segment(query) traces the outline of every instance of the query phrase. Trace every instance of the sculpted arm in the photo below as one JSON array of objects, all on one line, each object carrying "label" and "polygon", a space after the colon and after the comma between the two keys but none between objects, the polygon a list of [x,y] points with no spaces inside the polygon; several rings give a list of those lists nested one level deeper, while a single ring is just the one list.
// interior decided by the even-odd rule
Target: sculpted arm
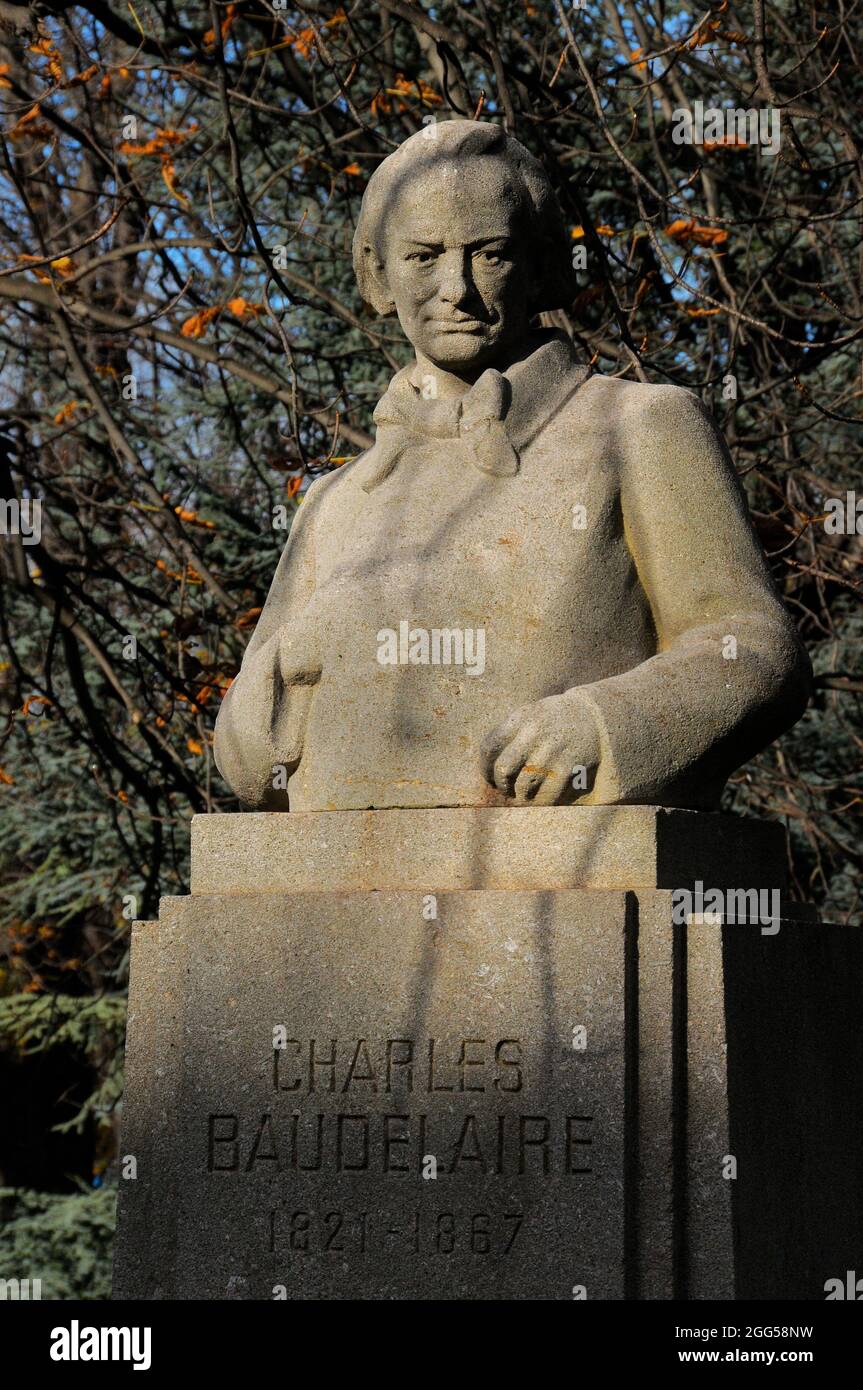
[{"label": "sculpted arm", "polygon": [[293,523],[262,613],[245,653],[239,674],[223,699],[215,727],[214,753],[217,768],[239,798],[254,810],[288,810],[288,792],[274,787],[274,768],[284,767],[288,777],[300,762],[305,724],[313,689],[321,673],[314,628],[307,611],[315,590],[314,534],[317,484],[309,489]]},{"label": "sculpted arm", "polygon": [[543,700],[512,715],[484,745],[487,778],[519,799],[545,804],[569,798],[571,767],[586,765],[593,780],[579,800],[592,803],[650,803],[697,807],[715,807],[727,776],[799,719],[808,698],[810,667],[791,620],[777,595],[722,438],[705,408],[691,393],[674,387],[653,387],[635,397],[621,428],[620,493],[625,538],[652,610],[658,654],[629,671]]}]

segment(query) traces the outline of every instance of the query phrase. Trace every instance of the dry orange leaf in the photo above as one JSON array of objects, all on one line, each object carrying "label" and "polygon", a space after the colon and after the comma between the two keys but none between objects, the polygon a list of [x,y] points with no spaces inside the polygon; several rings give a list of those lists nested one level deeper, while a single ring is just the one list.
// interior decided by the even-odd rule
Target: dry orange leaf
[{"label": "dry orange leaf", "polygon": [[242,629],[250,626],[255,622],[262,612],[261,606],[250,608],[236,619],[234,624],[237,628]]},{"label": "dry orange leaf", "polygon": [[11,88],[11,83],[5,75],[10,71],[10,63],[0,63],[0,88]]},{"label": "dry orange leaf", "polygon": [[396,76],[395,85],[377,93],[372,99],[370,106],[371,114],[390,113],[393,109],[393,104],[388,99],[389,95],[397,97],[396,110],[403,112],[410,108],[406,98],[419,99],[423,105],[440,105],[443,99],[431,86],[421,79],[410,79],[400,73]]},{"label": "dry orange leaf", "polygon": [[[596,234],[607,236],[613,236],[617,234],[616,230],[608,224],[600,224],[595,228]],[[571,239],[582,239],[585,235],[584,227],[579,224],[571,229]]]},{"label": "dry orange leaf", "polygon": [[161,161],[162,175],[165,184],[169,191],[183,207],[189,207],[189,199],[175,188],[175,167],[171,158],[164,154]]},{"label": "dry orange leaf", "polygon": [[721,311],[719,307],[694,307],[686,306],[686,312],[690,317],[697,318],[716,315]]},{"label": "dry orange leaf", "polygon": [[78,406],[77,400],[73,399],[62,406],[59,411],[55,414],[54,419],[55,425],[60,425],[73,418],[77,412]]},{"label": "dry orange leaf", "polygon": [[204,750],[202,745],[198,740],[191,738],[187,738],[187,746],[190,752],[198,756],[203,755]]},{"label": "dry orange leaf", "polygon": [[301,56],[307,58],[310,54],[316,40],[315,30],[309,27],[300,31],[300,32],[293,41],[293,45]]},{"label": "dry orange leaf", "polygon": [[7,785],[14,785],[14,778],[1,767],[0,768],[0,784]]},{"label": "dry orange leaf", "polygon": [[187,132],[181,132],[170,128],[158,129],[153,137],[146,142],[130,141],[122,141],[118,148],[119,153],[131,157],[137,157],[151,155],[163,155],[184,142],[194,130],[196,126],[191,126]]},{"label": "dry orange leaf", "polygon": [[[223,43],[234,24],[236,17],[237,5],[232,3],[228,5],[225,15],[220,24],[221,35]],[[215,29],[211,28],[203,35],[203,46],[207,49],[215,48]]]},{"label": "dry orange leaf", "polygon": [[713,246],[722,244],[728,240],[729,234],[727,230],[711,227],[697,223],[695,219],[677,219],[665,229],[668,236],[682,245],[688,245],[691,241],[701,246]]},{"label": "dry orange leaf", "polygon": [[[38,704],[45,706],[49,706],[53,703],[47,696],[36,694],[26,698],[21,711],[24,716],[31,716],[31,705]],[[43,711],[36,711],[37,715]]]},{"label": "dry orange leaf", "polygon": [[389,95],[419,97],[424,104],[441,104],[442,98],[425,82],[421,79],[409,79],[401,73],[397,75],[394,87],[386,89]]},{"label": "dry orange leaf", "polygon": [[[299,32],[294,39],[290,41],[292,46],[296,47],[298,53],[303,57],[308,57],[316,41],[316,34],[314,28],[308,27]],[[343,9],[339,8],[337,12],[323,24],[323,28],[330,29],[346,21],[347,17]]]},{"label": "dry orange leaf", "polygon": [[302,475],[288,479],[286,485],[287,498],[291,499],[298,493],[302,485],[303,480]]},{"label": "dry orange leaf", "polygon": [[[721,21],[717,19],[707,21],[697,29],[688,42],[688,48],[693,49],[707,45],[714,37],[721,28]],[[723,10],[728,6],[724,5],[720,8]]]},{"label": "dry orange leaf", "polygon": [[76,86],[85,84],[91,80],[99,70],[99,65],[94,63],[81,72],[62,83],[65,90]]},{"label": "dry orange leaf", "polygon": [[250,302],[242,297],[236,297],[228,301],[227,308],[232,314],[241,319],[259,316],[264,310],[264,304]]},{"label": "dry orange leaf", "polygon": [[204,336],[210,323],[221,311],[221,306],[214,306],[196,312],[181,325],[181,335],[190,338],[197,339]]},{"label": "dry orange leaf", "polygon": [[49,38],[41,38],[28,47],[30,51],[44,57],[48,60],[48,68],[55,81],[60,82],[63,76],[62,64],[60,55]]},{"label": "dry orange leaf", "polygon": [[[44,265],[44,258],[24,253],[18,255],[18,261],[22,263],[33,262],[40,262]],[[34,267],[33,272],[42,283],[51,284],[51,277],[43,269]]]},{"label": "dry orange leaf", "polygon": [[748,141],[744,138],[736,136],[723,136],[716,140],[704,141],[702,146],[706,150],[710,150],[718,148],[740,148],[745,149],[749,148]]},{"label": "dry orange leaf", "polygon": [[156,568],[158,569],[168,577],[178,582],[184,580],[190,584],[198,584],[202,583],[202,576],[195,570],[191,564],[187,564],[185,575],[171,570],[164,561],[160,559],[156,561]]},{"label": "dry orange leaf", "polygon": [[[38,127],[34,124],[37,120],[40,113],[40,107],[38,103],[20,117],[9,133],[9,139],[16,140],[28,134],[35,134],[42,129],[41,122]],[[32,130],[28,128],[32,126]]]},{"label": "dry orange leaf", "polygon": [[176,506],[174,510],[181,520],[187,523],[197,525],[209,529],[217,529],[214,522],[207,520],[201,519],[195,511],[185,509],[181,506]]}]

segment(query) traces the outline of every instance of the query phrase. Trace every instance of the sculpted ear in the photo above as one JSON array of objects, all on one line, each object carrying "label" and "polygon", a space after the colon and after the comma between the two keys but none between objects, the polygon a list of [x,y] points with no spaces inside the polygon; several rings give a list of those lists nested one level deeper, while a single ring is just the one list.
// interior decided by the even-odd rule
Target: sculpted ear
[{"label": "sculpted ear", "polygon": [[386,278],[384,266],[372,245],[366,241],[359,249],[360,253],[356,265],[358,284],[362,298],[380,315],[392,314],[395,310],[395,304],[392,298]]}]

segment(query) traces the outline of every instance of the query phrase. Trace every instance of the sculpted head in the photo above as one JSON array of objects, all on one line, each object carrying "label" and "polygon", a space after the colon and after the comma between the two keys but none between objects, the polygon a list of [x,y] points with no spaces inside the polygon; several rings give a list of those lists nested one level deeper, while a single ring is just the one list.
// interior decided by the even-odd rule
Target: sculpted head
[{"label": "sculpted head", "polygon": [[470,377],[511,357],[527,334],[531,319],[541,311],[560,307],[572,297],[572,269],[562,215],[553,190],[542,167],[525,148],[496,125],[461,120],[437,123],[410,137],[377,168],[366,190],[353,243],[354,265],[362,297],[381,314],[396,312],[403,330],[417,352],[437,367]]}]

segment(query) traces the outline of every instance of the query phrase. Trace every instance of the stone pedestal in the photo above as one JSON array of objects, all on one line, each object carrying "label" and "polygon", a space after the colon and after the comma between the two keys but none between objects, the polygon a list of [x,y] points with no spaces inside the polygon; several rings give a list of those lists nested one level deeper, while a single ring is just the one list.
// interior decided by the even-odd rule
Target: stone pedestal
[{"label": "stone pedestal", "polygon": [[[850,1193],[842,1219],[807,1159],[810,1135],[797,1134],[797,1169],[785,1152],[792,1125],[813,1120],[844,1143],[829,1105],[839,1055],[829,1034],[850,1020],[859,965],[854,934],[833,932],[844,972],[825,1008],[832,955],[826,933],[788,910],[768,927],[680,921],[675,891],[697,881],[714,888],[784,889],[782,832],[727,817],[635,807],[438,810],[198,817],[194,823],[192,895],[163,901],[159,920],[134,926],[121,1154],[135,1159],[135,1178],[121,1179],[115,1298],[663,1299],[777,1295],[817,1298],[859,1234],[859,1199]],[[818,1061],[788,1067],[789,1036],[798,1029],[823,1031]],[[795,1201],[808,1192],[819,1215],[804,1252]],[[771,1188],[759,1226],[761,1186]]]}]

